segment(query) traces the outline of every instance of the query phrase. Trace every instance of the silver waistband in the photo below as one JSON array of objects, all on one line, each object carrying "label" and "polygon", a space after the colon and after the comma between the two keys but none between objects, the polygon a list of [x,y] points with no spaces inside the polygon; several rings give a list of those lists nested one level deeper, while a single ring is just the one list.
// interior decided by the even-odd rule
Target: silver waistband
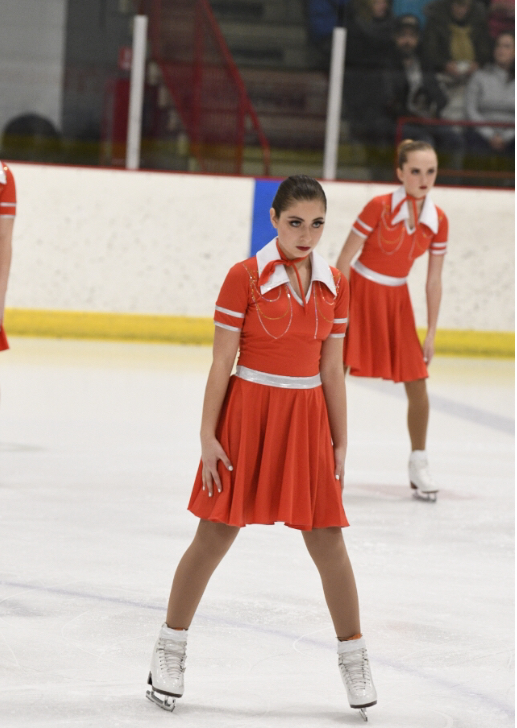
[{"label": "silver waistband", "polygon": [[294,377],[270,374],[252,369],[240,365],[236,367],[236,376],[248,381],[264,385],[282,388],[295,389],[310,389],[315,388],[321,385],[321,378],[319,374],[309,377]]},{"label": "silver waistband", "polygon": [[407,281],[407,277],[394,277],[381,274],[368,268],[358,261],[351,264],[355,271],[364,277],[374,282],[384,285],[394,287],[404,285]]}]

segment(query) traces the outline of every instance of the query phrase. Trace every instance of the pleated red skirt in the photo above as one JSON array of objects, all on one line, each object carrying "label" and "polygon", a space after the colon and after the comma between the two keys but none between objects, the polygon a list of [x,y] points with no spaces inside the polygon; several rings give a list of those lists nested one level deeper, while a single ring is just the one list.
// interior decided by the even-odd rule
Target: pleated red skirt
[{"label": "pleated red skirt", "polygon": [[4,330],[3,326],[4,325],[0,326],[0,351],[6,350],[9,349],[9,346],[7,338]]},{"label": "pleated red skirt", "polygon": [[427,367],[424,361],[422,348],[417,335],[413,310],[407,285],[391,287],[371,281],[358,273],[352,267],[350,277],[350,298],[349,325],[345,341],[344,356],[345,365],[349,367],[352,375],[366,377],[381,378],[397,382],[407,382],[428,377]]},{"label": "pleated red skirt", "polygon": [[335,526],[342,527],[349,525],[343,508],[340,482],[334,478],[334,457],[326,404],[321,386],[305,390],[286,389],[261,385],[232,375],[219,420],[217,436],[233,467],[230,473],[220,461],[218,468],[222,483],[222,493],[215,491],[212,497],[202,490],[201,467],[200,463],[188,509],[200,518],[239,527],[249,524],[270,524],[281,522],[290,527],[305,530]]}]

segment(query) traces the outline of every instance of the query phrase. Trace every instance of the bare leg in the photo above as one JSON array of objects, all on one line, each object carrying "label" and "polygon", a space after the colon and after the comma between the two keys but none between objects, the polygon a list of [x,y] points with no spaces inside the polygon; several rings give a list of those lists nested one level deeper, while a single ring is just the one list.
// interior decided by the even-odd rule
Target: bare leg
[{"label": "bare leg", "polygon": [[412,451],[426,449],[426,439],[429,414],[429,402],[427,393],[426,380],[422,379],[404,383],[408,400],[408,417],[407,419]]},{"label": "bare leg", "polygon": [[174,577],[168,606],[166,622],[167,626],[173,629],[188,629],[211,576],[229,549],[239,532],[239,528],[220,523],[215,523],[201,519],[196,534],[192,543],[183,556],[179,563]]},{"label": "bare leg", "polygon": [[355,579],[344,541],[341,528],[333,527],[317,529],[302,532],[306,546],[320,574],[325,597],[334,626],[339,640],[346,640],[360,633],[359,605]]}]

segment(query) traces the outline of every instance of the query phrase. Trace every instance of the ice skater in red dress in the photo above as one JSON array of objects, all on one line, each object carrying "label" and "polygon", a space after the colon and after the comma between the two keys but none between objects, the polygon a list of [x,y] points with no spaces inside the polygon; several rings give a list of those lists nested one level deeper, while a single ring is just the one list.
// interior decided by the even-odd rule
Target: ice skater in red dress
[{"label": "ice skater in red dress", "polygon": [[[438,489],[430,475],[426,447],[429,406],[426,384],[427,368],[434,354],[434,342],[442,291],[442,269],[448,241],[448,221],[443,211],[434,205],[429,195],[436,179],[438,164],[435,150],[426,142],[406,140],[398,148],[397,175],[402,185],[394,193],[373,198],[358,216],[337,261],[337,266],[350,281],[350,321],[344,355],[345,365],[354,376],[375,377],[404,383],[408,399],[408,426],[412,450],[409,461],[409,481],[415,495],[435,501]],[[406,281],[414,260],[428,251],[429,255],[426,289],[428,320],[427,334],[422,348],[418,339],[412,306]]]},{"label": "ice skater in red dress", "polygon": [[0,351],[8,349],[9,347],[3,325],[6,294],[10,270],[12,251],[12,238],[14,222],[16,211],[16,194],[14,178],[12,172],[6,164],[0,161]]},{"label": "ice skater in red dress", "polygon": [[[175,699],[183,694],[187,633],[209,579],[244,525],[282,523],[301,531],[305,544],[319,571],[327,603],[338,639],[338,662],[351,707],[363,711],[376,702],[365,643],[361,633],[356,585],[341,530],[348,525],[342,502],[346,442],[346,398],[342,359],[348,312],[348,281],[339,271],[329,266],[314,250],[322,234],[326,212],[326,198],[319,182],[302,175],[288,178],[280,185],[271,210],[271,220],[279,235],[251,258],[231,267],[216,302],[213,362],[206,387],[201,428],[201,461],[188,508],[201,519],[194,540],[182,558],[175,572],[166,619],[153,652],[147,696],[161,707],[172,711]],[[239,351],[236,374],[230,374]]]}]

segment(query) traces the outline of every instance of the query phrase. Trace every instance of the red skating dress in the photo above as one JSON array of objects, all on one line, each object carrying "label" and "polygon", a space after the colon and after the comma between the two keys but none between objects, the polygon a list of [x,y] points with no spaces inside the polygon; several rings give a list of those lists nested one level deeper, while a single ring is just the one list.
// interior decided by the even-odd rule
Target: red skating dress
[{"label": "red skating dress", "polygon": [[329,337],[344,339],[348,314],[348,284],[346,278],[312,251],[312,278],[305,305],[290,286],[285,266],[278,264],[267,282],[259,286],[259,277],[267,264],[280,258],[275,239],[255,256],[230,268],[218,298],[214,319],[217,326],[241,333],[236,374],[231,377],[217,427],[217,437],[232,463],[233,471],[229,472],[219,461],[219,471],[223,488],[220,494],[215,488],[212,498],[203,490],[200,464],[188,508],[199,518],[241,527],[247,524],[271,524],[278,522],[300,530],[348,525],[343,507],[340,482],[334,476],[334,457],[327,409],[319,373],[322,343]]},{"label": "red skating dress", "polygon": [[406,281],[414,260],[428,251],[433,255],[444,255],[447,249],[448,221],[443,211],[426,196],[415,231],[408,228],[409,210],[405,189],[401,187],[391,194],[375,197],[365,207],[354,224],[353,231],[365,239],[364,246],[358,259],[352,266],[350,273],[350,321],[344,352],[344,360],[352,375],[381,378],[398,382],[405,382],[425,378],[428,374],[417,332],[409,292]]},{"label": "red skating dress", "polygon": [[[0,161],[0,218],[14,218],[16,213],[16,194],[14,178],[11,171],[7,165]],[[0,351],[8,349],[10,347],[2,324],[0,327]]]}]

